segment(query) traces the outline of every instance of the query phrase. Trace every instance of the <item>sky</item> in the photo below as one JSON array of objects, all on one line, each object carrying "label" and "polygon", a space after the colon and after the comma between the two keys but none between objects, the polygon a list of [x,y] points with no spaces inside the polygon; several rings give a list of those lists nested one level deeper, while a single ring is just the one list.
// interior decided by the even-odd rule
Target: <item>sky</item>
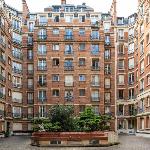
[{"label": "sky", "polygon": [[[98,12],[104,12],[104,13],[109,11],[111,6],[112,0],[67,0],[68,5],[69,4],[72,4],[79,5],[85,2],[86,4],[87,5],[92,7]],[[127,17],[135,12],[137,12],[138,0],[117,0],[117,10],[118,16],[120,16]],[[61,3],[61,0],[26,0],[27,3],[30,10],[30,12],[41,12],[45,9],[43,8],[53,5],[57,4],[56,5]],[[18,9],[16,10],[21,10],[22,8],[21,3],[22,5],[22,0],[5,0],[6,3],[14,8]]]}]

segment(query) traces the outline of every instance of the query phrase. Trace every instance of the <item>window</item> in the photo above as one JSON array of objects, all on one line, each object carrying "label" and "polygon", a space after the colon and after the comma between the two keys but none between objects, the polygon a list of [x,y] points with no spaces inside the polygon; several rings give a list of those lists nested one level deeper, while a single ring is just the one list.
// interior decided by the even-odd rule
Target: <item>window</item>
[{"label": "window", "polygon": [[64,64],[65,67],[69,67],[73,66],[73,59],[65,59]]},{"label": "window", "polygon": [[33,58],[33,50],[28,50],[27,53],[27,58],[30,60],[34,59]]},{"label": "window", "polygon": [[79,21],[80,23],[85,22],[85,15],[81,16],[80,14],[79,19]]},{"label": "window", "polygon": [[52,61],[53,66],[59,66],[59,58],[53,58],[53,63]]},{"label": "window", "polygon": [[143,22],[140,26],[140,32],[142,36],[144,32],[144,24]]},{"label": "window", "polygon": [[38,69],[41,70],[46,70],[47,66],[47,64],[46,59],[42,59],[38,60]]},{"label": "window", "polygon": [[39,75],[38,78],[38,82],[40,86],[42,86],[46,85],[46,75]]},{"label": "window", "polygon": [[118,99],[124,99],[124,90],[118,90]]},{"label": "window", "polygon": [[144,42],[143,40],[140,44],[140,55],[143,55],[144,53]]},{"label": "window", "polygon": [[110,103],[111,97],[111,93],[107,93],[109,92],[105,93],[105,103]]},{"label": "window", "polygon": [[117,112],[118,116],[123,116],[124,114],[124,105],[118,105],[117,110],[118,108]]},{"label": "window", "polygon": [[100,32],[95,30],[93,31],[92,31],[91,35],[91,39],[100,39],[99,33]]},{"label": "window", "polygon": [[79,89],[79,96],[85,96],[85,89]]},{"label": "window", "polygon": [[79,58],[79,66],[85,66],[85,58]]},{"label": "window", "polygon": [[110,108],[110,106],[105,106],[105,114],[110,114],[111,113]]},{"label": "window", "polygon": [[99,107],[100,106],[92,106],[94,114],[97,115],[99,115],[100,114]]},{"label": "window", "polygon": [[47,33],[46,29],[40,29],[38,33],[38,35],[39,39],[44,40],[47,38]]},{"label": "window", "polygon": [[150,12],[147,12],[146,19],[146,23],[148,24],[150,20]]},{"label": "window", "polygon": [[12,94],[12,98],[13,102],[22,103],[23,96],[21,92],[14,92],[13,90]]},{"label": "window", "polygon": [[134,67],[134,58],[132,58],[128,60],[128,65],[129,69],[133,69]]},{"label": "window", "polygon": [[91,47],[91,54],[95,55],[99,54],[99,45],[97,44],[92,44]]},{"label": "window", "polygon": [[65,86],[73,86],[73,75],[65,75]]},{"label": "window", "polygon": [[149,108],[150,104],[150,97],[147,97],[147,105]]},{"label": "window", "polygon": [[81,51],[85,50],[85,43],[80,43],[79,46],[79,50]]},{"label": "window", "polygon": [[95,70],[99,70],[100,66],[99,63],[99,59],[94,58],[93,60],[92,58],[92,69]]},{"label": "window", "polygon": [[146,44],[149,44],[150,42],[150,37],[149,32],[146,36]]},{"label": "window", "polygon": [[92,86],[99,86],[100,84],[99,80],[100,81],[99,75],[93,75],[92,74],[91,79]]},{"label": "window", "polygon": [[59,15],[55,15],[57,16],[54,16],[54,22],[59,22]]},{"label": "window", "polygon": [[71,29],[65,29],[65,33],[66,39],[72,39],[73,34],[73,30]]},{"label": "window", "polygon": [[65,47],[65,53],[66,55],[73,54],[73,45],[71,44],[66,44]]},{"label": "window", "polygon": [[33,104],[33,97],[34,97],[33,93],[27,93],[28,104]]},{"label": "window", "polygon": [[128,49],[128,54],[134,53],[134,43],[130,43]]},{"label": "window", "polygon": [[128,32],[129,33],[129,37],[133,37],[134,35],[134,28],[130,28]]},{"label": "window", "polygon": [[33,22],[29,22],[29,25],[28,26],[29,32],[33,32],[34,30],[34,23]]},{"label": "window", "polygon": [[85,105],[80,105],[79,107],[79,111],[80,113],[85,111]]},{"label": "window", "polygon": [[118,32],[118,38],[119,40],[123,40],[124,38],[124,30],[123,29],[119,29]]},{"label": "window", "polygon": [[111,53],[110,49],[106,49],[104,54],[105,60],[107,60],[111,58]]},{"label": "window", "polygon": [[106,35],[108,36],[105,36],[105,45],[110,45],[110,36]]},{"label": "window", "polygon": [[99,90],[93,90],[92,89],[91,94],[92,101],[99,101],[100,96],[99,95]]},{"label": "window", "polygon": [[67,23],[71,23],[73,20],[73,15],[67,15],[65,16],[65,20]]},{"label": "window", "polygon": [[111,64],[106,64],[105,67],[105,73],[106,75],[111,74]]},{"label": "window", "polygon": [[140,72],[141,74],[144,73],[144,61],[143,59],[140,63]]},{"label": "window", "polygon": [[22,112],[21,107],[13,107],[13,117],[16,118],[21,118],[22,114],[20,113]]},{"label": "window", "polygon": [[123,55],[124,53],[124,45],[123,44],[119,44],[118,49],[118,53],[119,55]]},{"label": "window", "polygon": [[144,90],[144,79],[141,79],[140,82],[140,92],[143,92]]},{"label": "window", "polygon": [[134,99],[134,87],[133,89],[129,89],[128,93],[129,95],[129,99]]},{"label": "window", "polygon": [[40,16],[39,21],[39,25],[46,25],[47,24],[47,20],[46,16]]},{"label": "window", "polygon": [[148,54],[147,57],[147,65],[150,65],[150,54]]},{"label": "window", "polygon": [[107,89],[111,88],[111,79],[109,78],[105,78],[105,88]]},{"label": "window", "polygon": [[83,36],[84,34],[85,36],[85,29],[84,28],[80,28],[79,31],[79,35]]},{"label": "window", "polygon": [[59,29],[58,28],[54,28],[53,31],[53,35],[59,35]]},{"label": "window", "polygon": [[46,117],[46,106],[39,106],[39,117]]},{"label": "window", "polygon": [[59,51],[59,44],[53,44],[53,51]]},{"label": "window", "polygon": [[41,90],[39,91],[38,92],[38,99],[41,101],[45,101],[46,99],[46,90]]},{"label": "window", "polygon": [[21,35],[14,32],[13,33],[12,35],[13,41],[14,42],[18,44],[21,44],[22,40],[22,36]]},{"label": "window", "polygon": [[33,45],[33,37],[32,36],[28,36],[28,45]]},{"label": "window", "polygon": [[118,84],[124,84],[124,75],[118,75]]},{"label": "window", "polygon": [[46,50],[47,52],[46,48],[46,45],[38,45],[38,54],[42,55],[46,55]]},{"label": "window", "polygon": [[109,31],[111,27],[111,22],[104,22],[103,24],[104,28],[104,32],[109,32]]},{"label": "window", "polygon": [[73,99],[73,90],[71,89],[67,89],[69,90],[65,90],[65,100],[70,101],[74,100]]},{"label": "window", "polygon": [[150,85],[150,75],[148,75],[147,78],[147,85]]},{"label": "window", "polygon": [[28,84],[28,88],[31,89],[33,88],[33,79],[29,79],[27,80]]},{"label": "window", "polygon": [[118,60],[118,69],[124,69],[124,60]]},{"label": "window", "polygon": [[53,89],[52,92],[52,96],[57,97],[59,96],[59,89]]},{"label": "window", "polygon": [[52,81],[59,81],[59,75],[58,74],[54,74],[53,76],[52,74]]},{"label": "window", "polygon": [[85,81],[86,79],[86,75],[80,74],[79,77],[79,81]]},{"label": "window", "polygon": [[128,81],[129,85],[132,85],[134,82],[134,73],[129,73],[128,76]]}]

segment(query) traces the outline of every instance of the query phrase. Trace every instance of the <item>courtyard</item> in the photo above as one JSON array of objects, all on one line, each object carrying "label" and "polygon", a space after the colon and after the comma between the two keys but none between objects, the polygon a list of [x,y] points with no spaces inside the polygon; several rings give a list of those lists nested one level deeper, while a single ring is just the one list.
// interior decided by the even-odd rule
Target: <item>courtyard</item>
[{"label": "courtyard", "polygon": [[73,147],[71,148],[57,148],[51,147],[53,148],[47,147],[34,147],[30,145],[30,137],[28,136],[13,136],[9,138],[1,138],[0,141],[0,150],[150,150],[150,138],[144,138],[142,137],[130,136],[123,135],[119,137],[120,144],[118,145],[113,146],[109,147],[91,147],[82,148],[84,147],[78,148]]}]

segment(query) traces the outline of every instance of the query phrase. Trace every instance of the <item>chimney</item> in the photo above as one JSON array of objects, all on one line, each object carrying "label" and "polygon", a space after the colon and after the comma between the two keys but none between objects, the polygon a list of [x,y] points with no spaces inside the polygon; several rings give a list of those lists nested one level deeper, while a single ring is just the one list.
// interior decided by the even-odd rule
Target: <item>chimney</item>
[{"label": "chimney", "polygon": [[61,5],[65,5],[66,4],[66,0],[61,0]]}]

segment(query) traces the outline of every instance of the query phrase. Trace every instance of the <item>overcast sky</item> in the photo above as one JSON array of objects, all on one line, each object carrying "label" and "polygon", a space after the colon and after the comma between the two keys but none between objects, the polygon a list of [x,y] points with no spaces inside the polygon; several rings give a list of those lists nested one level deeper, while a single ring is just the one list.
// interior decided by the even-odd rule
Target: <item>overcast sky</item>
[{"label": "overcast sky", "polygon": [[[110,8],[112,1],[113,0],[67,0],[67,3],[70,4],[82,4],[84,2],[88,5],[94,8],[96,10],[94,11],[103,12],[108,12]],[[118,16],[122,16],[126,17],[137,11],[137,6],[138,0],[117,0],[117,6]],[[26,0],[29,8],[31,12],[38,12],[43,11],[45,7],[52,5],[59,4],[61,3],[61,0]],[[16,9],[21,10],[22,8],[21,6],[22,0],[5,0],[6,3]]]}]

